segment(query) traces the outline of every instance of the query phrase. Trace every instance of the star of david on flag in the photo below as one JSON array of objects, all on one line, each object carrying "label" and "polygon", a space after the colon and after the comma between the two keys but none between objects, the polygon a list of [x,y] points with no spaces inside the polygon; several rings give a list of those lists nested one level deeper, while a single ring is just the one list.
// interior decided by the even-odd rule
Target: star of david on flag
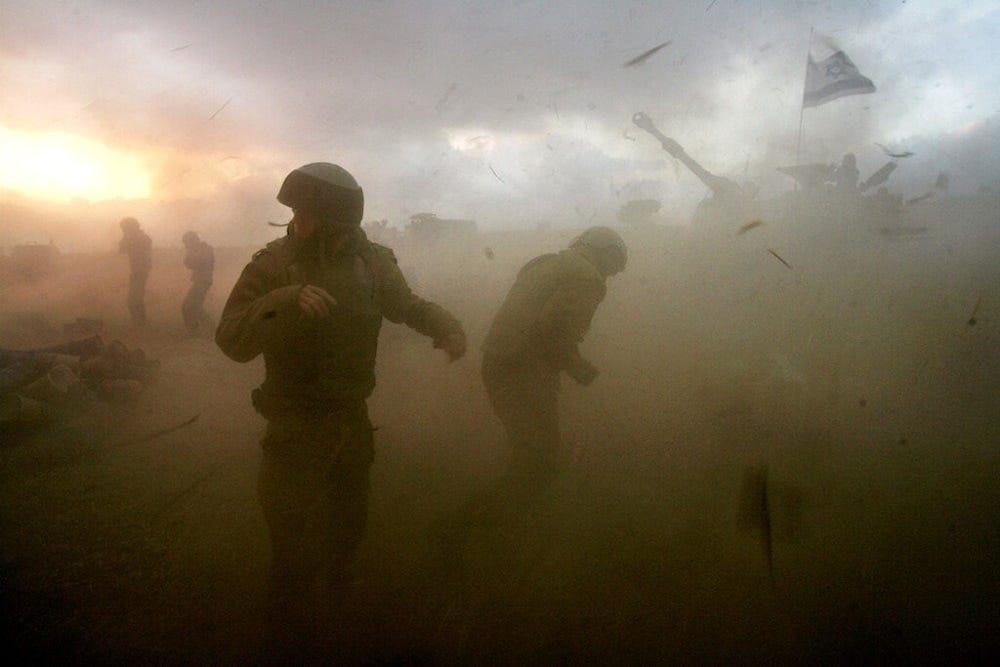
[{"label": "star of david on flag", "polygon": [[814,107],[844,96],[872,93],[877,89],[871,80],[861,74],[857,68],[843,51],[838,51],[818,63],[814,61],[811,54],[808,55],[807,69],[803,97],[803,107]]}]

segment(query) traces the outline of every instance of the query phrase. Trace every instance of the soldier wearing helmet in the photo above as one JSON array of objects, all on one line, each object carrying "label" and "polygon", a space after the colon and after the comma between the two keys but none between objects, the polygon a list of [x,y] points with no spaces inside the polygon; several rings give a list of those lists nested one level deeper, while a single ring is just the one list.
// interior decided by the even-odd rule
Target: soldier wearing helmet
[{"label": "soldier wearing helmet", "polygon": [[405,324],[429,338],[454,361],[465,354],[465,336],[459,321],[443,308],[413,294],[399,269],[392,249],[370,242],[361,228],[364,192],[347,170],[330,163],[312,163],[290,172],[279,190],[278,200],[293,210],[288,234],[258,251],[243,271],[227,300],[216,334],[216,342],[227,356],[243,363],[263,354],[265,382],[252,393],[254,407],[267,421],[257,493],[270,534],[272,550],[268,622],[271,646],[277,650],[308,644],[315,613],[306,600],[318,582],[333,597],[348,578],[349,565],[366,527],[369,469],[374,457],[373,430],[365,404],[375,385],[375,360],[382,318]]},{"label": "soldier wearing helmet", "polygon": [[197,233],[193,231],[187,231],[182,237],[182,241],[185,248],[184,266],[191,271],[191,285],[182,304],[182,316],[188,332],[193,335],[202,330],[209,330],[213,327],[211,319],[204,308],[204,303],[207,293],[213,282],[214,260],[214,250],[208,243],[200,239]]},{"label": "soldier wearing helmet", "polygon": [[129,257],[130,273],[127,303],[133,325],[142,327],[148,324],[144,299],[145,290],[152,262],[152,250],[151,239],[141,228],[137,220],[132,217],[125,217],[120,222],[122,237],[119,244],[119,251]]},{"label": "soldier wearing helmet", "polygon": [[462,539],[469,528],[515,520],[549,487],[557,473],[559,434],[557,395],[561,372],[582,385],[589,385],[598,375],[597,369],[580,354],[579,346],[606,291],[606,279],[626,269],[627,249],[621,237],[609,227],[590,227],[561,252],[541,255],[523,266],[493,321],[482,346],[482,377],[493,408],[505,428],[509,459],[506,472],[494,486],[472,500],[459,513],[439,526],[439,536],[447,541]]}]

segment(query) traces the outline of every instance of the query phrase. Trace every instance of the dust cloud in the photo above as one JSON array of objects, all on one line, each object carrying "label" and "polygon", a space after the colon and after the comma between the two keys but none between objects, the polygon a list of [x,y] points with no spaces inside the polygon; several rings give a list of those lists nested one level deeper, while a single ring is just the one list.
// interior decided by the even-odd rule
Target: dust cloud
[{"label": "dust cloud", "polygon": [[[587,389],[564,381],[561,396],[565,470],[550,493],[514,533],[477,535],[449,570],[429,538],[432,522],[501,473],[504,460],[502,432],[480,384],[478,344],[519,267],[535,255],[564,248],[578,230],[548,229],[482,233],[473,240],[417,242],[402,235],[389,241],[415,290],[459,316],[471,341],[467,357],[451,365],[424,337],[387,322],[383,328],[371,416],[377,427],[370,528],[343,615],[326,629],[332,657],[361,661],[662,663],[917,661],[933,655],[973,659],[997,650],[999,443],[996,397],[1000,388],[1000,231],[995,194],[944,198],[907,209],[904,225],[858,215],[833,203],[791,198],[743,234],[741,225],[618,227],[631,249],[628,270],[613,278],[582,349],[602,375]],[[248,663],[256,661],[268,549],[254,488],[263,422],[249,406],[249,392],[263,376],[259,360],[241,366],[224,358],[209,337],[184,336],[179,307],[188,283],[179,249],[156,248],[147,294],[152,329],[139,333],[126,326],[127,260],[113,253],[64,254],[52,274],[30,283],[4,276],[0,344],[19,349],[62,339],[62,323],[84,316],[105,320],[105,337],[143,348],[162,362],[157,381],[129,405],[96,403],[41,432],[6,434],[0,451],[3,601],[11,655],[46,655],[107,661]],[[746,472],[761,470],[768,480],[771,574],[758,526],[740,524]],[[215,318],[253,247],[220,247],[207,309]],[[161,436],[146,437],[194,417],[197,421]]]}]

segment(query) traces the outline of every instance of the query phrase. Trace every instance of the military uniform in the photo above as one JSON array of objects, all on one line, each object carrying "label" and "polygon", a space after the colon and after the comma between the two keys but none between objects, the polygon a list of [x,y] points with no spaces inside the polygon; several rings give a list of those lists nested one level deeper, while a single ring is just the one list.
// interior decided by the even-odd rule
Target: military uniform
[{"label": "military uniform", "polygon": [[517,516],[550,485],[557,472],[559,441],[558,408],[557,396],[560,371],[585,384],[596,376],[596,371],[580,354],[578,345],[589,328],[594,313],[606,294],[605,277],[582,248],[572,247],[555,254],[546,254],[532,260],[523,267],[495,318],[483,344],[482,377],[493,407],[505,428],[510,458],[507,471],[500,481],[481,498],[475,500],[465,519],[474,523],[490,523]]},{"label": "military uniform", "polygon": [[[292,608],[302,608],[301,600],[318,576],[325,576],[329,585],[337,585],[365,530],[370,465],[373,459],[373,435],[365,401],[374,389],[377,342],[383,316],[433,338],[436,346],[449,336],[464,336],[459,322],[444,309],[412,294],[390,249],[370,242],[360,228],[353,228],[333,250],[322,242],[308,242],[289,236],[270,243],[244,269],[225,306],[216,334],[217,345],[233,360],[246,362],[263,353],[265,362],[265,382],[252,393],[255,408],[268,420],[257,492],[270,533],[272,548],[271,589],[272,613],[280,616]],[[337,302],[328,318],[310,318],[303,313],[296,299],[302,286],[308,284],[325,289]],[[283,618],[289,632],[306,618]]]},{"label": "military uniform", "polygon": [[191,270],[191,285],[182,305],[182,314],[186,327],[190,333],[195,333],[201,325],[210,326],[210,319],[204,308],[204,303],[207,293],[213,282],[214,258],[213,248],[203,240],[195,239],[186,247],[184,262],[185,267]]},{"label": "military uniform", "polygon": [[136,226],[132,228],[123,230],[123,236],[119,245],[119,251],[128,255],[130,264],[130,273],[127,303],[133,324],[141,326],[147,324],[147,318],[144,300],[145,289],[152,262],[152,246],[150,237]]}]

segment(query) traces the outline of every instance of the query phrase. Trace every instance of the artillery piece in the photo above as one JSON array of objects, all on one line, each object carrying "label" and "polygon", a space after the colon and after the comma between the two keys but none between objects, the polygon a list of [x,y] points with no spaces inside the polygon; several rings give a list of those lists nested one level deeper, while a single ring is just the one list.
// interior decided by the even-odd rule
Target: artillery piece
[{"label": "artillery piece", "polygon": [[703,167],[696,161],[673,139],[664,135],[654,124],[648,115],[641,111],[634,114],[632,118],[634,124],[650,134],[659,141],[666,152],[681,162],[711,190],[714,199],[718,199],[730,202],[740,201],[746,198],[746,194],[740,186],[730,179],[713,174]]}]

